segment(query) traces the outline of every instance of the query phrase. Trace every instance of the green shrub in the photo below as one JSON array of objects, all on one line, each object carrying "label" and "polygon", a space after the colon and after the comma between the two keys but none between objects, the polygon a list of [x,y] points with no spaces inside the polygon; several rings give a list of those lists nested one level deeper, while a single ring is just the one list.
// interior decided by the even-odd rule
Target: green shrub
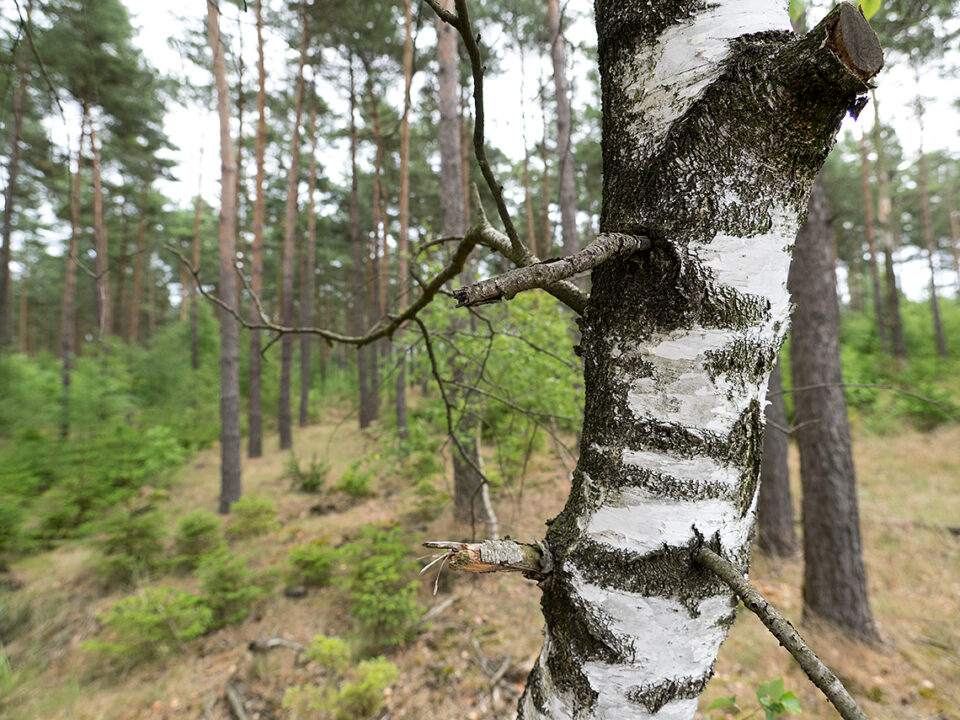
[{"label": "green shrub", "polygon": [[130,585],[149,577],[164,567],[164,539],[166,534],[162,527],[163,519],[159,512],[150,508],[133,510],[125,509],[111,516],[105,523],[106,534],[98,543],[103,556],[97,561],[97,572],[102,583],[107,586]]},{"label": "green shrub", "polygon": [[342,474],[340,481],[333,487],[340,491],[355,498],[360,498],[369,497],[372,493],[371,489],[372,471],[361,468],[362,461],[357,460]]},{"label": "green shrub", "polygon": [[22,512],[13,499],[0,497],[0,572],[6,571],[6,558],[19,548],[21,535]]},{"label": "green shrub", "polygon": [[224,546],[222,527],[220,518],[212,513],[202,510],[194,510],[180,519],[174,538],[174,549],[175,561],[184,568],[195,569],[203,558],[214,553]]},{"label": "green shrub", "polygon": [[301,468],[300,463],[295,454],[291,453],[286,466],[285,476],[290,480],[295,488],[303,492],[316,493],[324,488],[330,468],[329,463],[323,459],[318,459],[315,453],[306,469]]},{"label": "green shrub", "polygon": [[399,676],[397,666],[382,657],[362,661],[350,668],[351,656],[348,645],[342,639],[318,635],[307,652],[308,659],[320,664],[325,672],[320,684],[301,685],[288,688],[283,699],[283,707],[292,710],[294,717],[308,716],[322,720],[364,720],[375,717],[384,705],[383,693],[385,689],[396,682]]},{"label": "green shrub", "polygon": [[256,495],[246,495],[235,502],[230,509],[230,518],[227,529],[227,535],[232,539],[242,539],[262,535],[272,531],[277,527],[277,508],[274,502],[266,498]]},{"label": "green shrub", "polygon": [[290,551],[289,559],[297,574],[298,581],[308,586],[323,587],[329,584],[334,564],[337,558],[337,554],[335,550],[329,547],[325,540],[318,539],[299,546]]},{"label": "green shrub", "polygon": [[443,510],[449,498],[447,494],[437,490],[432,479],[424,477],[415,481],[414,488],[415,498],[404,514],[407,519],[412,522],[426,522],[436,519]]},{"label": "green shrub", "polygon": [[130,666],[140,662],[158,659],[208,631],[214,618],[212,612],[198,596],[169,587],[148,587],[119,601],[100,618],[112,637],[106,641],[89,641],[84,647],[124,666]]},{"label": "green shrub", "polygon": [[214,554],[208,556],[201,561],[196,573],[201,582],[202,600],[212,613],[210,628],[215,629],[244,620],[255,603],[267,594],[271,581],[269,577],[252,572],[247,566],[247,558],[235,554],[228,550],[222,550]]},{"label": "green shrub", "polygon": [[344,546],[341,550],[348,571],[340,580],[342,587],[347,591],[354,630],[367,649],[378,649],[406,641],[410,638],[422,611],[416,600],[417,581],[407,579],[416,577],[417,570],[399,530],[369,526],[362,531],[358,541]]},{"label": "green shrub", "polygon": [[32,616],[32,609],[28,600],[21,594],[10,592],[0,593],[0,646],[8,644],[14,640],[27,628]]},{"label": "green shrub", "polygon": [[347,673],[347,681],[341,688],[337,698],[336,720],[350,720],[354,718],[372,718],[383,707],[383,691],[398,680],[399,674],[397,667],[382,656],[374,659],[362,661]]},{"label": "green shrub", "polygon": [[304,655],[307,660],[320,664],[324,669],[333,673],[342,673],[349,667],[351,660],[351,652],[347,643],[340,638],[321,635],[316,635],[313,642]]}]

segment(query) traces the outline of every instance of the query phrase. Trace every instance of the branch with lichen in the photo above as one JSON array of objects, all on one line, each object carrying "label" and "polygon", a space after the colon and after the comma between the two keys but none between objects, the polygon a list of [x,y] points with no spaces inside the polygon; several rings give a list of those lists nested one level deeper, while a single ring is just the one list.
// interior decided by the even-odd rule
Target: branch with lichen
[{"label": "branch with lichen", "polygon": [[627,256],[650,247],[652,242],[645,236],[628,235],[619,233],[609,233],[598,236],[596,240],[580,251],[568,257],[545,260],[509,271],[499,276],[456,289],[454,295],[458,302],[458,307],[467,307],[509,300],[521,292],[536,288],[545,288],[589,270],[613,258]]}]

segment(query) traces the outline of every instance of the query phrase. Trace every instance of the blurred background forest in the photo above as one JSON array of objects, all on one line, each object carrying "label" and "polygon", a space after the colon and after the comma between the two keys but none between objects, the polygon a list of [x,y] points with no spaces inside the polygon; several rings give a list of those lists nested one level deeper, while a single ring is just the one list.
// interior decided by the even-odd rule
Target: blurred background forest
[{"label": "blurred background forest", "polygon": [[[510,718],[540,643],[538,595],[516,578],[417,577],[419,541],[500,534],[534,540],[563,503],[574,465],[584,398],[569,311],[543,292],[463,313],[442,291],[412,325],[360,349],[311,334],[281,336],[269,327],[316,327],[357,337],[402,312],[447,262],[444,238],[464,234],[475,182],[488,209],[495,206],[473,158],[470,66],[465,54],[439,52],[436,18],[426,4],[383,0],[358,2],[221,1],[216,13],[233,142],[235,241],[227,258],[218,230],[222,163],[208,8],[202,1],[151,4],[140,0],[0,0],[0,147],[4,193],[0,286],[0,710],[3,717],[230,717],[244,701],[252,717]],[[960,212],[956,2],[884,2],[871,20],[886,51],[886,67],[857,123],[848,119],[822,174],[831,211],[845,397],[853,432],[870,597],[884,644],[863,646],[832,627],[810,628],[812,641],[874,718],[960,718]],[[542,258],[569,254],[597,236],[601,203],[600,107],[591,3],[581,0],[487,0],[470,4],[486,56],[488,156],[525,242]],[[783,651],[746,616],[725,646],[705,702],[722,695],[749,698],[761,682],[784,676],[809,717],[833,717]],[[790,549],[758,555],[752,576],[774,602],[799,621],[802,560]],[[224,339],[234,344],[236,468],[226,479],[220,452]],[[202,295],[218,298],[254,327],[225,334],[218,317],[231,317]],[[788,344],[781,358],[787,434],[794,404]],[[459,282],[502,272],[503,260],[471,260]],[[488,482],[457,458],[457,444],[467,446]],[[791,484],[799,490],[797,450],[790,446]],[[453,109],[454,136],[437,131]]]}]

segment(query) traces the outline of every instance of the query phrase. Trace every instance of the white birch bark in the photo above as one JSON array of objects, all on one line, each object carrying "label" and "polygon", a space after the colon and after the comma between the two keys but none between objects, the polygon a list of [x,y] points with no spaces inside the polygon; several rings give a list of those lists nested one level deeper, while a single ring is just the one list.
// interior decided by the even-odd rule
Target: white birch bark
[{"label": "white birch bark", "polygon": [[768,377],[787,328],[790,306],[786,283],[791,251],[814,176],[825,158],[845,109],[866,89],[862,78],[877,70],[861,57],[841,60],[843,44],[833,27],[856,18],[840,14],[802,40],[792,34],[785,2],[774,0],[640,3],[597,0],[597,17],[604,104],[604,207],[600,232],[649,236],[653,250],[631,259],[611,260],[594,271],[594,290],[581,323],[586,392],[582,453],[568,505],[552,523],[547,539],[556,566],[544,582],[545,642],[519,707],[523,719],[689,720],[735,614],[735,598],[723,584],[690,560],[690,550],[703,541],[746,570],[755,520],[763,414]]}]

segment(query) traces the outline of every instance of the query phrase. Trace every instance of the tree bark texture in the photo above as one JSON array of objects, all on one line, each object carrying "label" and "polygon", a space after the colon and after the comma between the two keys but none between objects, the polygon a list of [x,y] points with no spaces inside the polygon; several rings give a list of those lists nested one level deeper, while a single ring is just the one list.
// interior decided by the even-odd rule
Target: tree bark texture
[{"label": "tree bark texture", "polygon": [[603,105],[604,190],[600,232],[651,237],[653,248],[635,257],[610,260],[593,271],[593,290],[580,323],[586,399],[580,458],[566,507],[550,524],[546,542],[555,562],[553,571],[543,583],[544,644],[520,704],[521,718],[684,720],[692,718],[737,605],[727,585],[693,561],[692,550],[703,542],[745,571],[757,504],[764,407],[768,378],[786,331],[790,303],[786,287],[791,245],[805,211],[809,189],[829,150],[842,117],[882,63],[878,43],[855,8],[846,4],[803,38],[795,37],[782,2],[651,3],[597,0],[596,9]]},{"label": "tree bark texture", "polygon": [[[366,252],[360,231],[359,210],[359,195],[357,157],[358,141],[355,116],[357,105],[353,56],[351,54],[349,64],[350,121],[349,126],[351,165],[351,187],[349,203],[350,234],[354,268],[353,272],[354,316],[355,334],[363,334],[365,326],[366,307],[365,278],[365,262]],[[359,429],[366,429],[372,421],[371,402],[368,373],[368,354],[374,351],[368,345],[357,348],[358,385],[359,389]]]},{"label": "tree bark texture", "polygon": [[[251,292],[262,299],[263,283],[263,262],[265,195],[264,185],[265,179],[266,117],[266,77],[263,40],[262,0],[256,0],[255,5],[257,44],[257,65],[258,75],[257,108],[258,113],[255,142],[255,195],[252,220],[254,237],[250,260]],[[261,331],[257,329],[250,329],[248,411],[249,434],[248,439],[248,458],[259,458],[262,454],[262,384]],[[251,323],[256,324],[260,321],[255,303],[250,303]]]},{"label": "tree bark texture", "polygon": [[[304,69],[307,51],[307,22],[303,11],[301,15],[302,26],[300,40],[298,73],[295,94],[295,110],[290,145],[290,163],[286,194],[283,255],[283,290],[281,323],[289,328],[295,324],[294,309],[294,275],[297,226],[300,147],[300,127],[303,107],[304,85]],[[281,375],[278,405],[278,425],[280,449],[288,449],[292,446],[291,411],[291,368],[295,336],[286,333],[281,340]]]},{"label": "tree bark texture", "polygon": [[[403,312],[407,305],[409,289],[409,268],[408,264],[409,244],[410,145],[410,127],[411,89],[413,74],[413,40],[412,31],[413,21],[411,0],[404,0],[404,42],[402,59],[404,75],[404,103],[400,129],[400,185],[399,208],[399,229],[397,259],[398,292],[397,303],[397,312]],[[402,348],[402,332],[398,332],[396,338],[401,349],[395,383],[395,413],[398,437],[404,441],[408,436],[408,429],[406,391],[406,355]]]},{"label": "tree bark texture", "polygon": [[136,254],[134,260],[132,295],[129,310],[127,330],[128,343],[134,345],[138,342],[140,317],[143,295],[143,273],[146,248],[147,213],[147,200],[148,184],[145,183],[141,193],[141,210],[138,227],[136,246]]},{"label": "tree bark texture", "polygon": [[769,401],[765,411],[766,426],[764,432],[760,476],[761,481],[758,504],[758,547],[769,555],[777,557],[787,557],[795,553],[797,546],[788,462],[788,446],[787,421],[779,361],[771,373],[768,392]]},{"label": "tree bark texture", "polygon": [[103,192],[101,172],[100,153],[97,144],[96,133],[88,106],[85,106],[89,130],[92,161],[93,189],[93,216],[96,260],[95,267],[98,322],[98,340],[102,341],[111,330],[111,299],[109,279],[109,263],[108,244],[103,207]]},{"label": "tree bark texture", "polygon": [[[221,185],[221,205],[219,217],[219,266],[220,296],[223,302],[233,305],[236,299],[236,279],[234,265],[236,250],[236,206],[234,154],[230,129],[230,103],[223,49],[219,28],[219,13],[217,4],[207,3],[207,36],[213,55],[213,71],[216,89],[220,131]],[[220,348],[221,484],[219,511],[222,515],[229,513],[231,505],[241,497],[240,433],[239,414],[239,365],[238,361],[239,325],[234,314],[223,311],[220,315]]]},{"label": "tree bark texture", "polygon": [[[29,81],[24,50],[21,48],[17,63],[17,85],[13,102],[13,131],[10,138],[10,152],[8,160],[7,185],[4,194],[2,237],[0,241],[0,352],[4,349],[11,340],[11,312],[10,303],[11,297],[10,264],[12,247],[11,242],[13,223],[13,211],[20,166],[20,150],[27,85]],[[28,4],[28,23],[33,2]]]},{"label": "tree bark texture", "polygon": [[899,304],[899,297],[894,259],[894,252],[896,245],[894,238],[891,194],[890,189],[890,172],[886,165],[883,146],[878,104],[875,95],[871,94],[874,112],[873,141],[877,157],[875,170],[877,181],[877,220],[880,233],[880,243],[884,256],[885,292],[885,312],[889,325],[892,351],[898,366],[908,357]]},{"label": "tree bark texture", "polygon": [[[936,346],[938,354],[942,357],[949,357],[939,309],[939,302],[936,285],[935,250],[928,186],[928,168],[925,153],[921,145],[919,150],[918,167],[918,186],[921,202],[921,217],[922,231],[930,275],[931,312]],[[921,115],[920,104],[918,100],[918,119]]]},{"label": "tree bark texture", "polygon": [[66,265],[65,269],[61,321],[61,409],[59,434],[62,439],[68,438],[70,428],[70,401],[76,330],[76,281],[77,255],[79,242],[80,204],[80,188],[84,142],[86,138],[86,113],[81,114],[81,131],[78,144],[76,173],[71,180],[70,195],[70,207],[71,229],[65,260]]},{"label": "tree bark texture", "polygon": [[561,230],[564,256],[570,256],[580,249],[576,218],[576,192],[572,145],[572,118],[569,86],[566,73],[566,57],[559,0],[547,0],[547,14],[557,115],[557,147],[559,174],[559,200],[561,215]]},{"label": "tree bark texture", "polygon": [[[191,368],[195,371],[199,369],[199,309],[200,295],[198,282],[195,277],[190,277],[190,338]],[[192,248],[192,265],[195,272],[199,272],[201,252],[202,197],[199,190],[195,200]]]},{"label": "tree bark texture", "polygon": [[804,572],[804,613],[824,619],[862,638],[874,638],[876,633],[868,601],[866,578],[862,554],[855,475],[841,365],[838,334],[839,312],[835,288],[835,275],[829,259],[830,214],[822,184],[819,180],[810,199],[808,217],[798,235],[788,284],[796,304],[791,337],[796,436],[800,453],[802,496]]},{"label": "tree bark texture", "polygon": [[[311,138],[308,185],[307,218],[307,232],[304,241],[305,247],[301,254],[302,258],[300,293],[300,315],[299,320],[301,327],[311,327],[314,322],[313,306],[316,263],[316,228],[315,203],[317,164],[317,149],[316,110],[314,106],[311,110],[308,128],[308,132]],[[300,380],[299,427],[306,427],[309,422],[309,398],[312,376],[312,338],[308,335],[302,335],[300,339]]]},{"label": "tree bark texture", "polygon": [[867,243],[869,256],[868,260],[871,277],[872,298],[876,319],[878,335],[880,339],[881,347],[885,350],[889,349],[887,326],[884,314],[883,294],[881,290],[878,264],[878,256],[873,208],[873,196],[870,184],[870,166],[865,133],[861,133],[860,140],[861,170],[861,179],[863,200],[865,236]]}]

